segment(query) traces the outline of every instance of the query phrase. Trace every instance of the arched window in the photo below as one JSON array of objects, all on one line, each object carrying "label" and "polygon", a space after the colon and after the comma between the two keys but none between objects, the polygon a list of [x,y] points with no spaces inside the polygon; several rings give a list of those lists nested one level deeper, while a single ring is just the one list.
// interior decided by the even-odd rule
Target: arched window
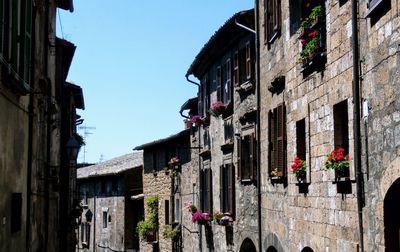
[{"label": "arched window", "polygon": [[314,252],[314,250],[309,247],[306,247],[302,249],[301,252]]},{"label": "arched window", "polygon": [[265,251],[268,252],[278,252],[278,251],[275,247],[271,246]]},{"label": "arched window", "polygon": [[240,252],[255,252],[257,251],[255,246],[253,242],[250,240],[252,239],[246,238],[243,242],[240,248]]}]

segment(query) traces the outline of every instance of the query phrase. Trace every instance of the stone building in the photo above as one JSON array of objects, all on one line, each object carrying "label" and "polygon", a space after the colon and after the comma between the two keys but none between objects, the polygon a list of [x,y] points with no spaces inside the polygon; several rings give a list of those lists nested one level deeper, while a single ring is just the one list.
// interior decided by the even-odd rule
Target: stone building
[{"label": "stone building", "polygon": [[[188,81],[198,86],[198,114],[193,114],[194,110],[188,112],[195,125],[193,134],[191,138],[192,152],[192,159],[197,161],[197,165],[193,165],[192,177],[196,178],[189,181],[195,188],[187,188],[185,194],[191,191],[198,191],[199,197],[192,200],[200,212],[211,214],[218,212],[234,220],[226,226],[215,220],[204,225],[189,224],[192,215],[186,211],[183,215],[191,231],[198,230],[198,239],[191,233],[184,237],[183,241],[184,247],[191,251],[252,251],[258,242],[258,213],[256,135],[256,99],[255,56],[254,9],[236,13],[221,26],[198,53],[186,74]],[[198,81],[192,81],[194,76]]]},{"label": "stone building", "polygon": [[[399,118],[398,85],[399,65],[398,56],[399,34],[398,1],[319,1],[266,0],[258,2],[258,34],[260,86],[259,84],[260,99],[261,207],[262,228],[260,234],[262,251],[399,251],[399,217],[394,213],[400,210],[399,203],[393,199],[399,191]],[[344,148],[343,155],[350,154],[350,166],[342,173],[326,168],[327,155],[339,148]],[[306,162],[306,175],[298,177],[292,172],[291,165],[296,155]]]},{"label": "stone building", "polygon": [[[80,138],[76,133],[76,124],[83,120],[76,115],[76,109],[84,109],[82,90],[79,86],[66,83],[69,68],[74,54],[75,46],[70,42],[56,38],[56,16],[57,8],[73,11],[72,1],[6,1],[0,3],[0,102],[1,109],[0,116],[0,215],[1,219],[0,234],[0,251],[68,251],[67,243],[74,231],[71,227],[73,223],[72,204],[61,207],[61,200],[71,203],[74,184],[74,166],[77,158],[69,154],[67,150],[77,152],[81,143]],[[66,222],[69,225],[59,225]]]},{"label": "stone building", "polygon": [[139,241],[135,231],[137,223],[143,216],[143,190],[142,183],[143,161],[143,152],[134,152],[98,164],[85,167],[78,169],[77,173],[79,192],[83,209],[81,216],[81,222],[77,233],[79,242],[76,251],[139,251]]},{"label": "stone building", "polygon": [[182,233],[187,227],[181,226],[184,217],[182,214],[183,202],[192,198],[192,191],[188,194],[183,194],[181,187],[182,174],[187,172],[191,167],[190,136],[191,129],[186,129],[174,135],[135,147],[135,150],[143,150],[143,159],[144,163],[143,176],[143,182],[144,204],[145,212],[144,221],[150,222],[151,214],[151,210],[148,204],[149,200],[154,199],[158,200],[155,209],[157,216],[155,221],[155,230],[148,230],[145,237],[140,241],[140,251],[191,251],[192,245],[187,247],[182,245]]}]

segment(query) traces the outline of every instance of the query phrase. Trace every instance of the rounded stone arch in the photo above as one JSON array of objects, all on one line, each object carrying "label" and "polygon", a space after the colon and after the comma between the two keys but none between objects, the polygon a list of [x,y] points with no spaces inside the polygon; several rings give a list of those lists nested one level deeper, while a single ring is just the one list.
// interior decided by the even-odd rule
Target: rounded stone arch
[{"label": "rounded stone arch", "polygon": [[242,243],[240,247],[240,248],[239,252],[256,252],[257,250],[255,245],[251,239],[249,238],[245,238]]},{"label": "rounded stone arch", "polygon": [[303,252],[314,252],[314,250],[309,247],[305,247],[300,251]]},{"label": "rounded stone arch", "polygon": [[284,250],[282,245],[278,237],[275,233],[269,233],[264,240],[263,247],[264,248],[266,249],[266,252],[284,252]]},{"label": "rounded stone arch", "polygon": [[400,202],[399,198],[400,192],[400,178],[397,178],[389,188],[385,196],[384,201],[384,233],[385,245],[386,251],[400,251],[400,214],[399,216],[400,210]]}]

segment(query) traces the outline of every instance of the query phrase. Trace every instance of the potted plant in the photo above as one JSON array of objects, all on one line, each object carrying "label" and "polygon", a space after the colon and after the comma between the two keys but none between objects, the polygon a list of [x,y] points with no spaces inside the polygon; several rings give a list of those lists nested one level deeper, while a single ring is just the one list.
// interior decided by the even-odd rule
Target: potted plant
[{"label": "potted plant", "polygon": [[312,9],[310,14],[309,17],[310,22],[314,25],[320,21],[322,19],[323,13],[322,5],[317,5]]},{"label": "potted plant", "polygon": [[150,196],[147,200],[147,206],[148,206],[146,219],[138,222],[136,229],[137,232],[140,238],[147,241],[148,242],[153,242],[157,240],[158,218],[158,197],[156,196]]},{"label": "potted plant", "polygon": [[336,178],[349,177],[350,158],[349,154],[345,155],[344,156],[345,150],[344,148],[339,148],[331,151],[331,152],[327,157],[326,161],[325,162],[325,166],[327,169],[331,169],[335,170]]},{"label": "potted plant", "polygon": [[211,216],[207,213],[203,213],[200,211],[196,211],[198,212],[192,213],[192,222],[196,222],[201,225],[207,225],[211,220]]},{"label": "potted plant", "polygon": [[292,170],[293,174],[295,174],[298,181],[305,181],[306,177],[306,161],[301,159],[297,156],[294,159],[292,164],[291,165]]},{"label": "potted plant", "polygon": [[199,115],[195,115],[191,117],[190,120],[193,123],[197,126],[199,126],[203,125],[206,121],[206,117],[203,117]]},{"label": "potted plant", "polygon": [[181,234],[180,225],[174,227],[171,225],[165,225],[164,228],[163,237],[167,239],[176,240],[180,235]]},{"label": "potted plant", "polygon": [[300,37],[301,37],[305,34],[309,27],[310,26],[309,21],[308,19],[303,19],[300,23],[300,30],[299,28]]},{"label": "potted plant", "polygon": [[215,117],[219,117],[225,110],[227,106],[222,101],[218,101],[212,104],[209,112],[211,112],[209,113]]},{"label": "potted plant", "polygon": [[232,223],[233,221],[233,220],[230,213],[213,212],[213,222],[218,225],[225,226],[226,226]]}]

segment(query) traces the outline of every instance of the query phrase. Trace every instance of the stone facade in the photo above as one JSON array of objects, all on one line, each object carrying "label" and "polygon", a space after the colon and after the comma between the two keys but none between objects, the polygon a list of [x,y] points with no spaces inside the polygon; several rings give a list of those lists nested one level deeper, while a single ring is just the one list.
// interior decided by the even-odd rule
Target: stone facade
[{"label": "stone facade", "polygon": [[[185,217],[182,213],[183,207],[183,203],[187,195],[183,194],[181,181],[183,181],[185,176],[191,165],[190,146],[190,128],[171,136],[136,147],[135,150],[144,150],[143,158],[144,162],[143,179],[143,186],[145,214],[144,219],[148,218],[149,214],[147,203],[148,198],[155,195],[158,199],[158,228],[155,241],[150,241],[145,239],[140,241],[140,251],[182,251],[182,232],[185,232],[182,226],[185,225],[183,218]],[[180,229],[177,236],[173,239],[164,236],[165,231],[168,226]],[[179,158],[179,163],[174,165],[170,163],[173,157]],[[187,249],[183,247],[183,252]]]},{"label": "stone facade", "polygon": [[[353,94],[352,90],[353,68],[351,1],[321,1],[324,11],[323,27],[326,31],[325,51],[318,65],[304,66],[298,62],[302,48],[298,30],[294,29],[292,1],[281,1],[281,14],[282,20],[279,37],[270,42],[260,31],[260,51],[261,141],[262,220],[263,251],[273,247],[278,251],[299,251],[307,247],[317,251],[358,251],[360,244],[360,237],[357,201],[356,175],[354,167],[354,137]],[[398,8],[398,3],[394,1],[386,1],[374,12],[368,15],[367,1],[358,1],[361,72],[361,99],[368,101],[364,105],[361,133],[362,175],[365,201],[363,227],[364,247],[365,251],[385,251],[384,238],[384,201],[386,193],[394,181],[399,177],[398,162],[398,144],[396,140],[398,124],[398,93],[396,88],[398,77],[398,19],[396,15]],[[281,181],[276,182],[268,167],[271,157],[269,112],[282,103],[286,104],[286,172]],[[348,150],[351,158],[349,180],[345,182],[335,182],[335,173],[331,170],[326,169],[324,163],[331,150],[337,147],[335,109],[340,101],[347,111],[340,111],[348,116]],[[297,122],[304,119],[305,126],[307,174],[306,183],[299,184],[289,165],[298,153],[296,130]],[[280,76],[284,77],[282,92],[271,92],[270,88]],[[265,20],[260,18],[258,27],[263,27]],[[260,1],[260,14],[264,9],[263,1]],[[385,13],[388,3],[392,7]]]},{"label": "stone facade", "polygon": [[139,251],[139,242],[135,231],[137,222],[144,216],[143,202],[142,175],[142,152],[137,152],[112,159],[99,164],[81,168],[78,171],[78,180],[79,194],[82,200],[83,210],[81,217],[81,223],[77,233],[79,242],[76,251]]},{"label": "stone facade", "polygon": [[[254,41],[255,37],[253,33],[236,25],[234,21],[253,29],[254,25],[254,9],[234,14],[210,39],[199,53],[187,72],[187,76],[193,75],[200,81],[198,114],[207,118],[209,121],[200,126],[194,126],[194,132],[191,139],[193,164],[188,174],[182,173],[189,180],[183,190],[187,190],[182,194],[187,195],[197,190],[198,194],[193,200],[200,211],[212,214],[216,212],[229,212],[233,218],[233,222],[227,226],[218,225],[214,220],[207,225],[192,224],[187,219],[185,225],[193,232],[188,232],[183,237],[184,248],[188,251],[237,251],[241,248],[248,248],[253,249],[258,242],[258,210],[256,168],[256,129],[255,125],[256,119],[255,77],[254,73],[255,67]],[[222,115],[216,116],[210,114],[209,109],[216,101],[223,101],[227,107]],[[204,178],[203,173],[207,174],[207,170],[211,170],[211,178]],[[183,218],[190,219],[190,213],[186,212]],[[189,116],[197,115],[190,111]],[[203,192],[212,189],[210,194]],[[210,179],[211,183],[201,181]],[[225,174],[230,168],[232,173]],[[232,185],[230,178],[233,174]],[[209,204],[208,196],[212,199]],[[233,193],[229,190],[233,186]]]},{"label": "stone facade", "polygon": [[[66,148],[64,138],[75,136],[76,108],[84,108],[82,90],[72,96],[69,89],[65,83],[75,48],[71,43],[61,43],[56,37],[56,16],[57,8],[72,10],[72,1],[26,1],[0,1],[1,14],[0,19],[0,104],[1,108],[0,117],[0,216],[1,220],[0,233],[0,251],[64,251],[68,249],[62,242],[74,231],[61,224],[63,220],[70,220],[70,207],[61,208],[60,197],[72,199],[71,190],[60,196],[60,188],[73,186],[74,176],[63,177],[63,171],[74,172],[74,168],[61,157],[66,155]],[[71,127],[64,127],[67,123]],[[65,209],[67,213],[60,211]]]}]

